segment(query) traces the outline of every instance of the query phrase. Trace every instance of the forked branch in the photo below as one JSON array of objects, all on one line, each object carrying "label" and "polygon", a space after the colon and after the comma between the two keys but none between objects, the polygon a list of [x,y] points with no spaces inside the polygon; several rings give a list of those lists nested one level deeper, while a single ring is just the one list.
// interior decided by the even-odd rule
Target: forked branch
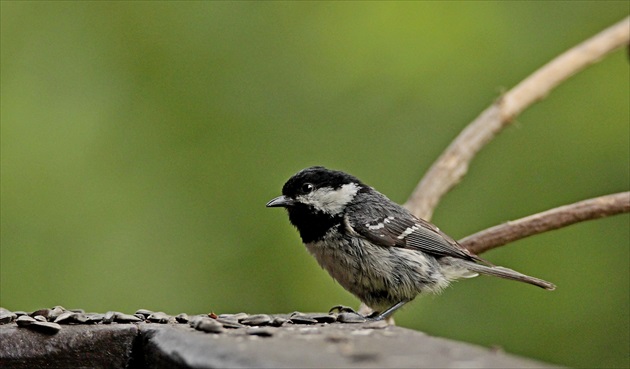
[{"label": "forked branch", "polygon": [[477,153],[517,116],[530,105],[548,95],[552,89],[577,72],[598,61],[611,52],[630,43],[630,17],[625,19],[560,55],[524,80],[497,100],[462,131],[435,162],[415,189],[405,205],[413,214],[429,221],[440,199],[461,180],[468,170],[469,164]]},{"label": "forked branch", "polygon": [[[458,135],[431,167],[414,190],[405,205],[412,213],[422,219],[429,220],[442,196],[452,189],[465,175],[474,156],[519,114],[533,103],[544,98],[554,88],[571,76],[591,64],[595,63],[609,53],[630,43],[630,16],[562,54],[538,70],[505,94],[483,112]],[[570,225],[577,222],[609,216],[630,211],[630,191],[600,197],[560,207],[490,228],[462,239],[460,244],[477,254],[525,237]],[[371,310],[362,303],[361,312],[367,315]],[[388,321],[393,324],[391,316]]]},{"label": "forked branch", "polygon": [[480,254],[486,251],[529,236],[564,227],[578,222],[610,216],[630,211],[630,192],[623,192],[590,199],[560,207],[495,226],[463,238],[458,242],[464,247],[476,254]]}]

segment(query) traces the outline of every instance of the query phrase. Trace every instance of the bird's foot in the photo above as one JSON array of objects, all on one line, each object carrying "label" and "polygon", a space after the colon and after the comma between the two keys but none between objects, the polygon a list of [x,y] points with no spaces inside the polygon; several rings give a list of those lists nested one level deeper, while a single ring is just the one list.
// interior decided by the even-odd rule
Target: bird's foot
[{"label": "bird's foot", "polygon": [[373,312],[369,314],[365,315],[359,313],[352,308],[347,306],[341,305],[336,305],[329,310],[329,314],[334,312],[338,313],[339,317],[339,321],[345,323],[352,323],[373,322],[380,321],[385,318],[378,312]]},{"label": "bird's foot", "polygon": [[375,311],[370,314],[364,316],[364,318],[368,321],[379,321],[385,319],[385,318],[380,312],[376,311]]},{"label": "bird's foot", "polygon": [[347,306],[341,305],[335,305],[329,310],[329,314],[334,312],[341,313],[351,313],[359,315],[353,308]]}]

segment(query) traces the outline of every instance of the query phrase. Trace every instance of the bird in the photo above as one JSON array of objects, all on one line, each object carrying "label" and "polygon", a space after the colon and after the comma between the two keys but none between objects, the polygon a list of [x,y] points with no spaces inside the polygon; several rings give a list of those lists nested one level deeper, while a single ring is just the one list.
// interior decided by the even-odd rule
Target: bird
[{"label": "bird", "polygon": [[440,292],[457,279],[475,277],[482,274],[528,283],[548,290],[555,290],[555,284],[503,267],[494,265],[469,251],[433,224],[415,216],[408,210],[352,175],[342,171],[328,169],[322,166],[313,166],[301,170],[287,180],[282,189],[282,194],[267,203],[265,207],[281,207],[287,210],[290,222],[297,230],[306,248],[324,270],[344,288],[374,311],[364,318],[374,321],[386,319],[404,305],[422,294]]}]

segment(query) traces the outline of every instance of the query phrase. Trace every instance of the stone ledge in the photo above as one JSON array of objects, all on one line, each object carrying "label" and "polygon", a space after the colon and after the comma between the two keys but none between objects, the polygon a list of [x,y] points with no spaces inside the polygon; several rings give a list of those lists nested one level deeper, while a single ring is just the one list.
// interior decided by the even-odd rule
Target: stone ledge
[{"label": "stone ledge", "polygon": [[16,323],[0,325],[0,368],[69,368],[78,367],[101,368],[127,368],[129,364],[133,364],[132,353],[133,343],[139,332],[138,326],[129,324],[123,325],[80,325],[68,326],[54,335],[50,335],[23,328],[18,328]]},{"label": "stone ledge", "polygon": [[114,368],[199,368],[225,367],[238,368],[304,368],[311,367],[336,368],[546,368],[552,365],[526,359],[464,343],[429,336],[423,333],[399,327],[365,323],[349,324],[342,323],[303,325],[286,324],[280,327],[258,327],[227,329],[220,334],[205,333],[182,324],[159,324],[142,322],[133,324],[87,325],[67,325],[55,335],[49,335],[17,327],[15,323],[0,325],[0,368],[71,367]]},{"label": "stone ledge", "polygon": [[[187,368],[191,367],[272,368],[307,368],[312,367],[331,368],[545,368],[551,365],[517,357],[471,345],[433,337],[408,329],[392,326],[381,328],[366,327],[361,324],[343,324],[335,323],[312,326],[295,326],[275,328],[258,328],[272,331],[272,337],[253,336],[236,330],[220,335],[208,335],[179,326],[169,329],[153,326],[140,327],[141,333],[145,338],[145,359],[150,367],[161,368],[172,367]],[[153,358],[160,358],[153,363]]]}]

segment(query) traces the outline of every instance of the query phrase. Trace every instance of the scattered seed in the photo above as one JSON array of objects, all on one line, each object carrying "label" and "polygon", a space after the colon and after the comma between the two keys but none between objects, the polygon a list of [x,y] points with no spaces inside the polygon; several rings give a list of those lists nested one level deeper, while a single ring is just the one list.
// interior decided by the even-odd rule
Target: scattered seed
[{"label": "scattered seed", "polygon": [[252,326],[262,326],[266,325],[272,321],[270,320],[272,320],[270,316],[266,314],[258,314],[256,315],[252,315],[247,317],[243,319],[239,319],[239,323],[247,325]]},{"label": "scattered seed", "polygon": [[71,320],[72,316],[76,313],[73,313],[68,311],[61,314],[55,319],[54,320],[55,323],[61,323],[65,324],[70,323],[72,319]]},{"label": "scattered seed", "polygon": [[189,320],[189,316],[185,313],[180,313],[182,314],[178,314],[175,318],[177,322],[182,323],[187,323]]},{"label": "scattered seed", "polygon": [[105,313],[102,322],[104,324],[110,324],[114,321],[116,313],[117,312],[111,311],[107,311],[109,312]]},{"label": "scattered seed", "polygon": [[153,314],[153,311],[145,309],[138,309],[135,313],[134,315],[141,315],[145,317],[141,318],[142,319],[144,320],[145,319],[152,314]]},{"label": "scattered seed", "polygon": [[50,309],[42,309],[35,311],[30,314],[28,314],[32,317],[39,315],[45,317],[45,318],[48,317],[49,313],[50,313]]},{"label": "scattered seed", "polygon": [[97,323],[103,321],[104,315],[105,314],[95,313],[88,313],[90,314],[86,314],[86,318],[85,322],[86,324],[90,324]]},{"label": "scattered seed", "polygon": [[0,308],[0,324],[6,324],[11,322],[17,318],[16,314],[4,308]]},{"label": "scattered seed", "polygon": [[337,317],[336,315],[328,314],[312,313],[314,314],[307,314],[308,317],[315,320],[320,323],[333,323],[337,321]]},{"label": "scattered seed", "polygon": [[309,317],[310,316],[308,316],[304,314],[299,313],[292,315],[289,320],[291,322],[294,324],[314,324],[318,323],[318,321]]},{"label": "scattered seed", "polygon": [[207,318],[202,318],[197,321],[194,327],[195,329],[208,333],[220,333],[224,331],[224,329],[222,325],[213,319],[209,318],[205,317]]},{"label": "scattered seed", "polygon": [[232,314],[221,314],[217,317],[222,318],[234,319],[237,320],[237,321],[248,317],[248,314],[241,312],[242,313]]},{"label": "scattered seed", "polygon": [[17,325],[20,327],[26,327],[37,321],[34,318],[28,315],[21,315],[23,316],[19,316],[16,320]]},{"label": "scattered seed", "polygon": [[361,323],[366,322],[366,319],[362,316],[356,313],[344,312],[340,313],[337,317],[337,321],[343,323]]},{"label": "scattered seed", "polygon": [[54,334],[60,331],[61,330],[61,326],[59,324],[51,322],[43,321],[45,322],[36,321],[29,325],[28,326],[29,329],[35,330],[43,333],[50,334]]},{"label": "scattered seed", "polygon": [[281,326],[289,320],[281,317],[276,317],[268,324],[274,327],[279,327]]},{"label": "scattered seed", "polygon": [[66,309],[61,306],[56,306],[51,309],[50,309],[48,317],[47,317],[49,321],[55,321],[57,317],[66,312]]},{"label": "scattered seed", "polygon": [[125,314],[116,312],[114,316],[114,320],[119,323],[132,323],[141,321],[142,319],[139,318],[133,315]]},{"label": "scattered seed", "polygon": [[170,316],[166,314],[163,312],[157,312],[150,314],[147,318],[147,320],[151,321],[151,322],[163,324],[168,323]]},{"label": "scattered seed", "polygon": [[208,318],[202,315],[196,315],[192,317],[190,317],[188,322],[189,326],[195,328],[195,327],[201,319]]},{"label": "scattered seed", "polygon": [[219,323],[225,328],[235,329],[238,328],[242,328],[246,326],[244,325],[239,323],[236,319],[222,318],[221,319],[220,317],[215,320]]}]

